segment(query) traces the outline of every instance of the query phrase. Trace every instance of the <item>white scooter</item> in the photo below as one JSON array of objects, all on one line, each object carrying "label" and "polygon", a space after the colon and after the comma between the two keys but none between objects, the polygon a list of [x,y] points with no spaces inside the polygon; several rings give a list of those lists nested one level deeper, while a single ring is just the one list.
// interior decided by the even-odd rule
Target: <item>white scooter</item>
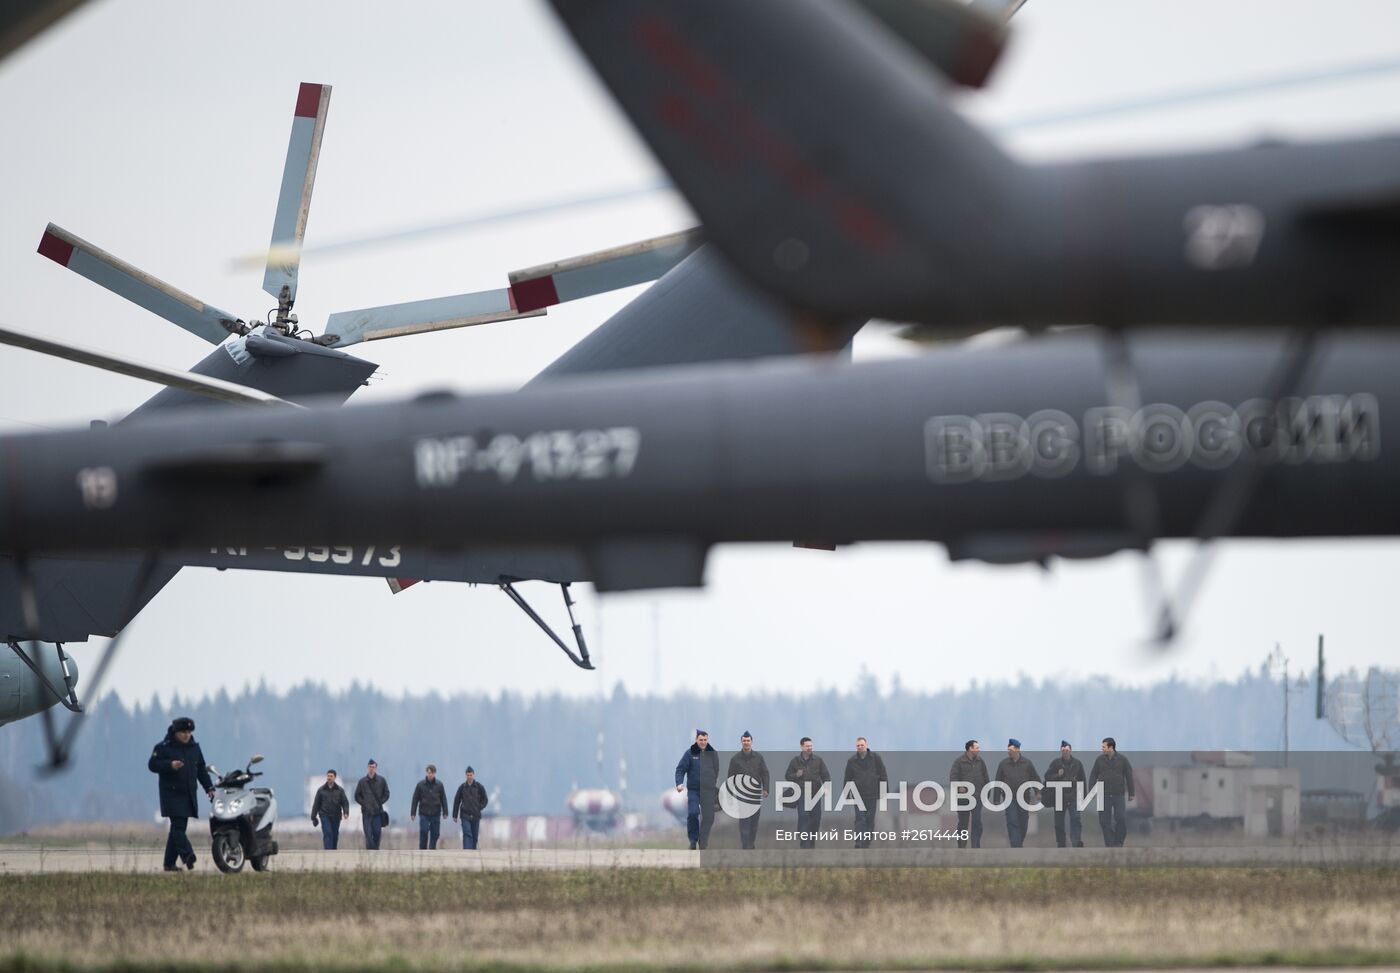
[{"label": "white scooter", "polygon": [[218,777],[214,792],[210,822],[213,861],[219,870],[228,873],[240,872],[247,861],[255,871],[266,871],[270,857],[278,853],[278,844],[272,837],[272,830],[277,818],[277,802],[272,789],[265,787],[250,787],[251,781],[262,773],[251,771],[251,767],[264,759],[262,755],[254,755],[245,768],[221,775],[212,764],[209,769]]}]

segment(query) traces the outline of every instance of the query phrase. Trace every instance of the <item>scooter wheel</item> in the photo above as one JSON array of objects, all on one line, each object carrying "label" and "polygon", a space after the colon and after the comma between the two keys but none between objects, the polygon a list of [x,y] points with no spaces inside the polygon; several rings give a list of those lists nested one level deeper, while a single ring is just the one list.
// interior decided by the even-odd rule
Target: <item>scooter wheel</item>
[{"label": "scooter wheel", "polygon": [[241,871],[244,865],[245,857],[242,844],[237,835],[226,832],[220,832],[213,835],[211,852],[214,863],[221,872],[230,873],[236,873]]},{"label": "scooter wheel", "polygon": [[268,870],[270,863],[270,856],[264,855],[252,857],[249,861],[253,869],[258,872],[264,872]]}]

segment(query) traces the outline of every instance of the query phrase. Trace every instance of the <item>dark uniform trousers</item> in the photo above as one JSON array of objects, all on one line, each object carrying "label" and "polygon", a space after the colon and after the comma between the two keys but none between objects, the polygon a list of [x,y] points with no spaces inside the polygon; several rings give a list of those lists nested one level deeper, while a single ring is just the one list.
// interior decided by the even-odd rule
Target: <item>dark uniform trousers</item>
[{"label": "dark uniform trousers", "polygon": [[[971,848],[980,848],[983,831],[981,808],[980,804],[974,806],[969,810],[961,810],[957,812],[957,829],[960,833],[967,830],[970,834]],[[960,837],[958,841],[958,848],[967,848],[968,840]]]},{"label": "dark uniform trousers", "polygon": [[1082,828],[1081,811],[1071,797],[1069,805],[1063,809],[1057,808],[1054,812],[1054,824],[1057,847],[1066,847],[1066,815],[1069,819],[1069,842],[1076,847],[1082,845]]},{"label": "dark uniform trousers", "polygon": [[188,817],[169,817],[169,831],[165,848],[163,866],[168,869],[175,867],[178,861],[188,861],[194,857],[194,851],[187,835]]},{"label": "dark uniform trousers", "polygon": [[688,802],[687,829],[689,842],[697,844],[699,849],[706,850],[713,825],[715,810],[718,800],[718,788],[696,787],[687,790]]},{"label": "dark uniform trousers", "polygon": [[761,811],[756,810],[751,816],[740,820],[739,828],[742,849],[754,849]]}]

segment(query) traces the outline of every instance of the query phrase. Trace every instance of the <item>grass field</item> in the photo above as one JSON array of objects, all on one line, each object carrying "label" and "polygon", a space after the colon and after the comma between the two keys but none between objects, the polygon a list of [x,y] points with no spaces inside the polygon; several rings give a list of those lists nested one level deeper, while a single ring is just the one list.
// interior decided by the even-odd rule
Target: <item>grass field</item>
[{"label": "grass field", "polygon": [[391,874],[146,875],[98,874],[0,877],[0,971],[139,969],[451,970],[572,969],[766,970],[912,968],[1048,969],[1207,965],[1372,965],[1400,963],[1400,870],[1390,869],[1045,869],[849,869],[733,869]]}]

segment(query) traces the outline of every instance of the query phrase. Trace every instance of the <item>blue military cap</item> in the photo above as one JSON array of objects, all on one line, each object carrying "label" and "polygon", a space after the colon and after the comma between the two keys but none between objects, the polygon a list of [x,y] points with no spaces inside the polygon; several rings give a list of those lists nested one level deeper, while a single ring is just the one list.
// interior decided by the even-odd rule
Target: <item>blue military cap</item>
[{"label": "blue military cap", "polygon": [[746,738],[752,739],[752,735],[750,731],[744,730],[741,734],[740,740]]},{"label": "blue military cap", "polygon": [[469,765],[468,767],[467,765],[465,772],[468,773],[473,773],[475,772],[473,767]]},{"label": "blue military cap", "polygon": [[1008,741],[1008,746],[1013,746],[1019,749],[1022,746],[1019,740],[1015,738],[1010,738]]},{"label": "blue military cap", "polygon": [[1071,747],[1069,741],[1062,739],[1060,743],[1060,747]]}]

